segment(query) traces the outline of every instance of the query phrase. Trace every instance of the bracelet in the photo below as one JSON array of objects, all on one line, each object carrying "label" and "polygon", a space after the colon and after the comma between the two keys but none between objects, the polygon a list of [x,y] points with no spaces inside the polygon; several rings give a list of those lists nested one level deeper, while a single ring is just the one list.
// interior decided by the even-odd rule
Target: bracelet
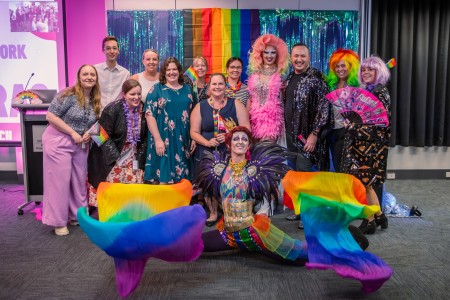
[{"label": "bracelet", "polygon": [[319,133],[315,130],[316,131],[312,131],[312,134],[315,136],[319,135],[317,134]]}]

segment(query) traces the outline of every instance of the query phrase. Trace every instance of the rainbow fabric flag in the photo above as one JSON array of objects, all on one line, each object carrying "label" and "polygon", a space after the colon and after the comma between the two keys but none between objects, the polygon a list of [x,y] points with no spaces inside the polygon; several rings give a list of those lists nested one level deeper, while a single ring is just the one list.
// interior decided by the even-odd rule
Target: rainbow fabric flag
[{"label": "rainbow fabric flag", "polygon": [[185,72],[184,75],[185,75],[190,78],[192,82],[194,82],[198,80],[198,76],[196,72],[193,67],[194,66],[190,66]]},{"label": "rainbow fabric flag", "polygon": [[387,67],[391,69],[392,68],[396,66],[397,64],[397,63],[395,58],[391,58],[386,64]]},{"label": "rainbow fabric flag", "polygon": [[114,259],[116,274],[116,284],[119,295],[124,298],[131,294],[138,286],[149,258],[156,258],[170,262],[184,262],[196,260],[203,251],[202,233],[206,219],[206,213],[200,205],[188,206],[192,193],[192,186],[190,182],[183,179],[180,183],[169,185],[102,183],[98,187],[99,222],[87,215],[86,208],[82,207],[78,210],[77,217],[80,226],[92,242]]},{"label": "rainbow fabric flag", "polygon": [[93,124],[89,130],[87,132],[91,137],[94,142],[99,146],[100,146],[104,143],[109,139],[109,136],[105,129],[100,125],[98,121],[97,122]]},{"label": "rainbow fabric flag", "polygon": [[[192,64],[192,59],[198,56],[204,56],[208,63],[208,73],[226,73],[226,62],[230,57],[235,56],[240,57],[244,63],[244,68],[246,68],[248,63],[248,52],[252,44],[260,34],[260,29],[259,10],[246,10],[211,8],[201,9],[184,10],[183,14],[184,24],[184,50],[185,64]],[[245,76],[245,69],[242,75]]]},{"label": "rainbow fabric flag", "polygon": [[348,226],[354,220],[361,218],[366,218],[379,210],[379,206],[373,205],[367,205],[365,189],[361,182],[351,175],[341,173],[319,172],[299,172],[289,171],[281,182],[286,192],[293,201],[296,213],[301,213],[308,250],[308,261],[305,266],[310,269],[332,269],[339,275],[345,278],[357,279],[361,282],[363,292],[368,293],[375,292],[392,276],[393,271],[385,262],[375,255],[362,250],[350,233]]}]

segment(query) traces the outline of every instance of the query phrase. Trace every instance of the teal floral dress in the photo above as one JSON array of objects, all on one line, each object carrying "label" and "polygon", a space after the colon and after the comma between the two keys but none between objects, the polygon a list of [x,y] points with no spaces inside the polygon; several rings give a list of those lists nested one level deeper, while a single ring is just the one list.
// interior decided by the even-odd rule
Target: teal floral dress
[{"label": "teal floral dress", "polygon": [[197,101],[192,91],[191,87],[185,84],[180,89],[176,90],[170,88],[163,84],[157,83],[150,90],[147,96],[145,108],[147,116],[153,116],[156,120],[158,129],[166,148],[164,155],[160,157],[156,153],[156,149],[153,137],[149,131],[149,134],[144,179],[147,181],[153,181],[165,183],[174,183],[178,182],[182,179],[190,179],[190,157],[189,153],[191,140],[189,132],[190,130],[190,114]]}]

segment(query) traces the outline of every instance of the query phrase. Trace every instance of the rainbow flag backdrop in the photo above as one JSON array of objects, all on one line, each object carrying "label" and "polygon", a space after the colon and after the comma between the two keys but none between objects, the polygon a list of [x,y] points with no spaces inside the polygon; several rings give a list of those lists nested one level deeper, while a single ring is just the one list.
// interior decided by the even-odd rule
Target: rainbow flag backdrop
[{"label": "rainbow flag backdrop", "polygon": [[231,9],[207,8],[203,9],[184,10],[184,51],[185,65],[192,64],[193,59],[197,56],[201,56],[205,57],[208,63],[208,74],[219,72],[226,73],[226,62],[230,57],[235,56],[241,57],[246,67],[248,63],[248,52],[253,42],[260,34],[259,10],[245,10]]}]

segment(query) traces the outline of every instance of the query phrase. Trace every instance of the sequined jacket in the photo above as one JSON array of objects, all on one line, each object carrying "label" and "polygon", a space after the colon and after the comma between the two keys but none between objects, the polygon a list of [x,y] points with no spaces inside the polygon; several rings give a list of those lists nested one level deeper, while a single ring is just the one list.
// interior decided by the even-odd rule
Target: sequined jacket
[{"label": "sequined jacket", "polygon": [[[285,120],[285,122],[291,122],[292,127],[292,137],[297,137],[301,134],[306,139],[314,130],[319,132],[315,151],[311,152],[307,152],[303,150],[303,143],[298,139],[294,138],[294,143],[299,153],[310,159],[316,168],[325,171],[329,169],[329,165],[328,148],[326,142],[326,134],[333,126],[333,120],[332,107],[325,97],[328,92],[328,88],[322,73],[318,69],[310,68],[301,74],[302,77],[297,86],[295,93],[295,98],[293,103],[293,107],[285,107],[285,110],[289,109],[293,110],[293,116],[292,120]],[[285,91],[294,73],[293,71],[287,78],[283,85],[283,100],[286,106],[286,96]]]},{"label": "sequined jacket", "polygon": [[[106,142],[99,147],[93,142],[88,157],[88,181],[95,189],[100,182],[104,181],[114,166],[121,153],[127,138],[127,124],[125,114],[123,107],[122,100],[116,100],[105,107],[101,115],[99,122],[108,134],[109,138]],[[145,166],[145,158],[146,154],[148,130],[145,117],[145,113],[143,112],[140,125],[141,129],[140,140],[137,144],[137,152],[136,157],[138,161],[140,169],[144,170]]]}]

